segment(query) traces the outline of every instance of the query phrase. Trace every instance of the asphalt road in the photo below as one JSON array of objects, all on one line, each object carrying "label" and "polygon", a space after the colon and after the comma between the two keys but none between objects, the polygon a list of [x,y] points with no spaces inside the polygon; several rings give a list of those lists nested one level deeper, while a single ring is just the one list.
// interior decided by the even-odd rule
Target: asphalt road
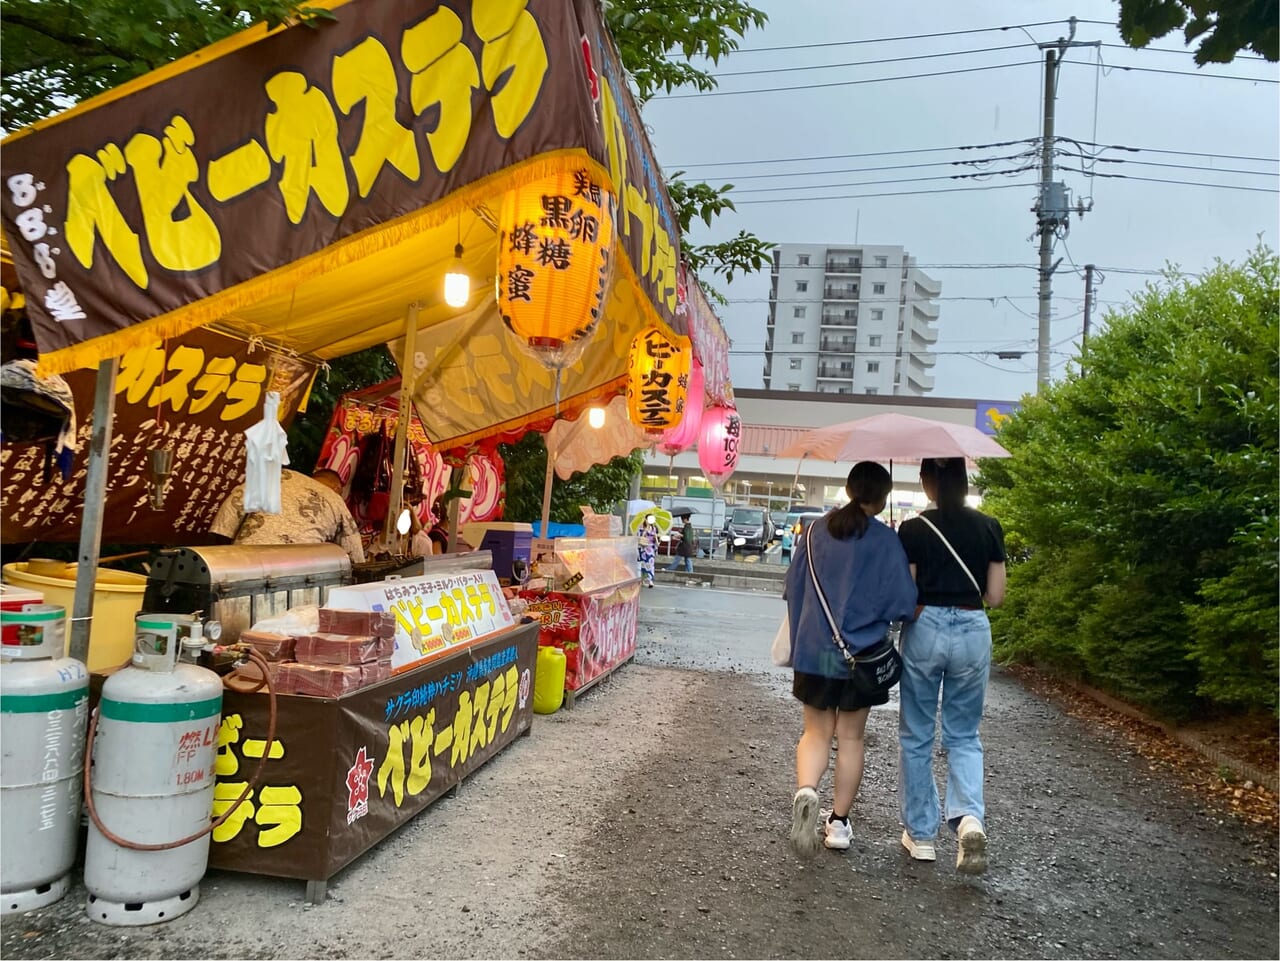
[{"label": "asphalt road", "polygon": [[576,709],[536,720],[532,736],[518,741],[465,783],[459,797],[443,799],[335,878],[328,902],[308,908],[300,883],[213,872],[195,911],[166,925],[132,930],[102,928],[84,919],[82,886],[49,910],[4,920],[0,950],[5,958],[700,957],[1278,958],[1277,841],[1205,813],[1192,796],[1132,752],[1120,737],[1066,716],[1000,675],[993,680],[984,725],[991,868],[982,878],[964,878],[954,872],[954,844],[943,841],[936,865],[911,863],[898,844],[895,750],[896,703],[874,711],[868,729],[868,771],[853,813],[854,847],[801,861],[786,844],[799,711],[789,695],[789,676],[768,663],[767,648],[784,607],[778,596],[662,586],[643,592],[638,658],[579,701]]}]

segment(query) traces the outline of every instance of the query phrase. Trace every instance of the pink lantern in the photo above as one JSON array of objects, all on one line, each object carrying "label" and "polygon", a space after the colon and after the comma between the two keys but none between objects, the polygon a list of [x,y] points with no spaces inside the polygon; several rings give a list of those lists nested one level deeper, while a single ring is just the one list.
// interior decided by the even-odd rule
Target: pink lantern
[{"label": "pink lantern", "polygon": [[698,438],[703,416],[704,392],[704,378],[702,364],[694,357],[691,368],[689,386],[682,418],[678,424],[663,433],[657,448],[664,455],[672,457],[690,447]]},{"label": "pink lantern", "polygon": [[719,488],[735,470],[738,459],[738,449],[741,432],[741,419],[734,408],[718,405],[704,409],[698,449],[699,463],[704,473],[715,488]]}]

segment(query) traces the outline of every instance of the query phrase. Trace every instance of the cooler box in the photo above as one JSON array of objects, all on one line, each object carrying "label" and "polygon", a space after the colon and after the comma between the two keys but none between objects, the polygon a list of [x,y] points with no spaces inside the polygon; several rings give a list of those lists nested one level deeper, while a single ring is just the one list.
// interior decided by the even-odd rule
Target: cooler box
[{"label": "cooler box", "polygon": [[532,527],[529,523],[513,522],[477,522],[465,525],[464,535],[469,543],[476,544],[479,550],[489,550],[492,555],[492,568],[498,578],[512,580],[512,561],[518,558],[528,564],[531,556]]}]

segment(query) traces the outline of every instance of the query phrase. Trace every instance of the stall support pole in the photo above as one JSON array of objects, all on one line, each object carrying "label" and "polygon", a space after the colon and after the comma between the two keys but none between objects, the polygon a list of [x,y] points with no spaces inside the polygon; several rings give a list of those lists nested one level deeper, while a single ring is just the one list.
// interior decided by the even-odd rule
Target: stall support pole
[{"label": "stall support pole", "polygon": [[118,357],[100,361],[96,381],[95,401],[84,497],[84,507],[81,525],[77,575],[73,604],[69,657],[88,663],[91,622],[97,569],[100,550],[105,501],[105,491],[113,426],[116,376],[118,371]]},{"label": "stall support pole", "polygon": [[549,521],[550,506],[554,471],[559,450],[568,447],[587,422],[587,416],[584,411],[567,432],[557,447],[553,448],[547,435],[546,445],[547,451],[547,463],[542,506],[541,529],[541,536],[546,540]]},{"label": "stall support pole", "polygon": [[[459,549],[458,531],[461,503],[461,497],[455,497],[450,499],[447,506],[448,524],[448,552],[457,553]],[[451,467],[449,486],[450,491],[460,489],[466,474],[466,467]],[[480,545],[472,545],[475,550]]]},{"label": "stall support pole", "polygon": [[410,303],[405,325],[405,340],[400,367],[401,377],[401,388],[399,402],[399,412],[394,449],[394,462],[388,513],[384,523],[384,538],[390,543],[402,507],[405,457],[409,424],[412,417],[412,396],[414,365],[414,358],[420,303]]}]

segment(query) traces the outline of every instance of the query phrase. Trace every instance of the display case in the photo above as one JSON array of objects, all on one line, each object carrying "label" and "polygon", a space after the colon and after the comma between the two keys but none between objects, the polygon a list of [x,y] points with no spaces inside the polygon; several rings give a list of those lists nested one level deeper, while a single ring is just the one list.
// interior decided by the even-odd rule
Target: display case
[{"label": "display case", "polygon": [[526,614],[540,621],[539,645],[560,647],[566,655],[566,705],[572,709],[576,698],[635,656],[640,584],[636,541],[632,537],[562,538],[533,542],[533,573],[527,588],[519,594],[527,603]]}]

